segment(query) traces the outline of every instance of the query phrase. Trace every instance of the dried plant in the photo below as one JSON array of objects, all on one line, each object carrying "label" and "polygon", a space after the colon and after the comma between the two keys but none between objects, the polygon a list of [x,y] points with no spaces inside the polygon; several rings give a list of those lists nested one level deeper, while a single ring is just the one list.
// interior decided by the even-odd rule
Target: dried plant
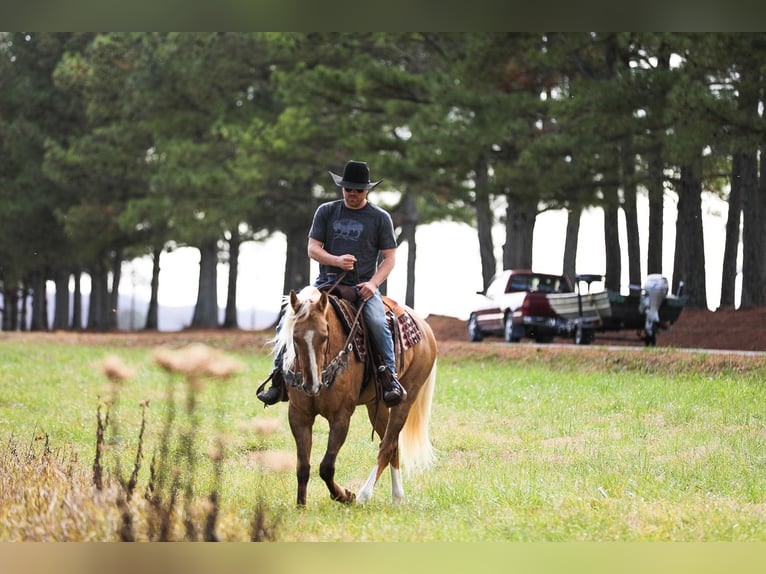
[{"label": "dried plant", "polygon": [[[226,381],[240,371],[241,365],[219,352],[201,345],[195,345],[187,349],[154,351],[155,362],[167,372],[165,400],[156,411],[162,413],[158,433],[153,433],[150,400],[139,401],[140,426],[134,439],[119,434],[128,430],[127,424],[120,428],[120,414],[133,407],[126,398],[131,390],[129,384],[138,372],[113,355],[105,357],[98,367],[109,384],[106,393],[98,398],[96,408],[95,451],[90,471],[79,466],[76,453],[52,449],[47,432],[35,428],[31,439],[26,445],[13,436],[0,448],[0,503],[3,519],[0,523],[0,539],[6,541],[153,541],[192,540],[218,541],[229,537],[219,532],[220,522],[231,518],[223,515],[223,490],[226,453],[224,422],[228,414],[222,401],[215,402],[215,422],[218,430],[211,447],[206,450],[202,442],[203,407],[209,395],[203,392],[208,385],[219,399],[228,386],[206,384]],[[273,540],[276,533],[262,502],[258,502],[250,527],[254,539]],[[141,485],[146,452],[152,452],[145,485]],[[204,489],[200,487],[203,477],[212,481]],[[250,537],[250,532],[240,531],[236,537]],[[179,383],[185,394],[178,394]],[[128,473],[126,459],[132,467]]]},{"label": "dried plant", "polygon": [[[218,351],[202,344],[194,344],[182,349],[156,348],[152,355],[154,362],[167,372],[165,417],[149,470],[149,478],[143,499],[146,506],[146,536],[149,540],[166,541],[174,539],[176,519],[180,520],[185,540],[219,541],[216,527],[220,511],[220,495],[223,478],[225,448],[221,431],[214,447],[208,455],[213,467],[213,484],[204,504],[201,519],[196,508],[195,485],[199,455],[198,434],[201,422],[198,401],[207,381],[225,381],[241,371],[241,364]],[[136,373],[117,357],[109,356],[102,362],[102,372],[110,382],[111,396],[109,400],[100,400],[97,411],[96,453],[93,466],[93,482],[99,490],[104,489],[105,481],[104,453],[111,451],[109,443],[117,441],[117,421],[114,414],[123,386]],[[114,503],[120,513],[119,539],[126,541],[137,540],[132,499],[138,482],[143,457],[149,400],[140,402],[141,424],[132,471],[128,479],[121,472],[119,458],[115,455],[114,473],[119,489]],[[274,535],[266,524],[265,513],[261,508],[254,517],[259,526],[254,526],[262,540]],[[175,392],[178,376],[186,383],[183,409],[179,414]],[[220,409],[217,413],[220,428],[224,414]]]}]

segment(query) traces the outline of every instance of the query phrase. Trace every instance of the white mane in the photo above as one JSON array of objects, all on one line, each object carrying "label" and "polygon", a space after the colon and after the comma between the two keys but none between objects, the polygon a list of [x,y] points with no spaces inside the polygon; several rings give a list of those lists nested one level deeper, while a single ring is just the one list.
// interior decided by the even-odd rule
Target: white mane
[{"label": "white mane", "polygon": [[285,313],[280,330],[272,341],[273,345],[273,354],[275,358],[284,350],[283,365],[286,369],[291,369],[295,360],[295,351],[293,343],[293,333],[296,322],[305,319],[308,315],[310,311],[310,304],[318,301],[322,293],[315,287],[311,286],[306,286],[296,295],[300,304],[297,311],[292,307],[289,294],[283,298],[283,304],[285,309]]}]

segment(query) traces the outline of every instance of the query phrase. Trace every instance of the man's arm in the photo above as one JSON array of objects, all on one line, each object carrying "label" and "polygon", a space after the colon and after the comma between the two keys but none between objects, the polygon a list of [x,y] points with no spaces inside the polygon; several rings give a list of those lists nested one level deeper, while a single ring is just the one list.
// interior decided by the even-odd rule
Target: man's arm
[{"label": "man's arm", "polygon": [[360,295],[365,300],[373,296],[374,293],[387,278],[395,266],[396,254],[396,247],[391,249],[381,250],[380,253],[382,260],[378,266],[376,271],[370,281],[361,283],[357,285],[360,291]]},{"label": "man's arm", "polygon": [[370,281],[374,284],[376,289],[385,281],[395,266],[396,256],[396,248],[381,250],[380,252],[382,260],[378,266],[376,271]]}]

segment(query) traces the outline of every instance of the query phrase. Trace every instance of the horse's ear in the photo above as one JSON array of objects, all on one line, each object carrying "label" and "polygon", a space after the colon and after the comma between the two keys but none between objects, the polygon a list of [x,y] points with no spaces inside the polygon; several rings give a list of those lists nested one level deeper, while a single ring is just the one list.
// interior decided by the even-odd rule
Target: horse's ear
[{"label": "horse's ear", "polygon": [[327,306],[329,301],[329,297],[326,291],[322,291],[320,297],[320,298],[317,304],[317,308],[320,312],[324,312]]},{"label": "horse's ear", "polygon": [[300,302],[296,293],[295,290],[291,290],[289,295],[290,299],[290,303],[293,310],[297,312],[299,308],[300,304]]}]

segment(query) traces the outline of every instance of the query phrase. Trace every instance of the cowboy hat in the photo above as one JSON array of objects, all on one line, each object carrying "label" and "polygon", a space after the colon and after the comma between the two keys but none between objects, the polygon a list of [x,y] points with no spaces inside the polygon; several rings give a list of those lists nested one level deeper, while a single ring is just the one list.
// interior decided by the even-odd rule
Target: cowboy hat
[{"label": "cowboy hat", "polygon": [[382,180],[374,182],[370,181],[370,171],[366,162],[356,161],[347,161],[344,169],[343,176],[336,174],[331,171],[329,172],[337,186],[349,189],[359,189],[370,190],[379,184]]}]

